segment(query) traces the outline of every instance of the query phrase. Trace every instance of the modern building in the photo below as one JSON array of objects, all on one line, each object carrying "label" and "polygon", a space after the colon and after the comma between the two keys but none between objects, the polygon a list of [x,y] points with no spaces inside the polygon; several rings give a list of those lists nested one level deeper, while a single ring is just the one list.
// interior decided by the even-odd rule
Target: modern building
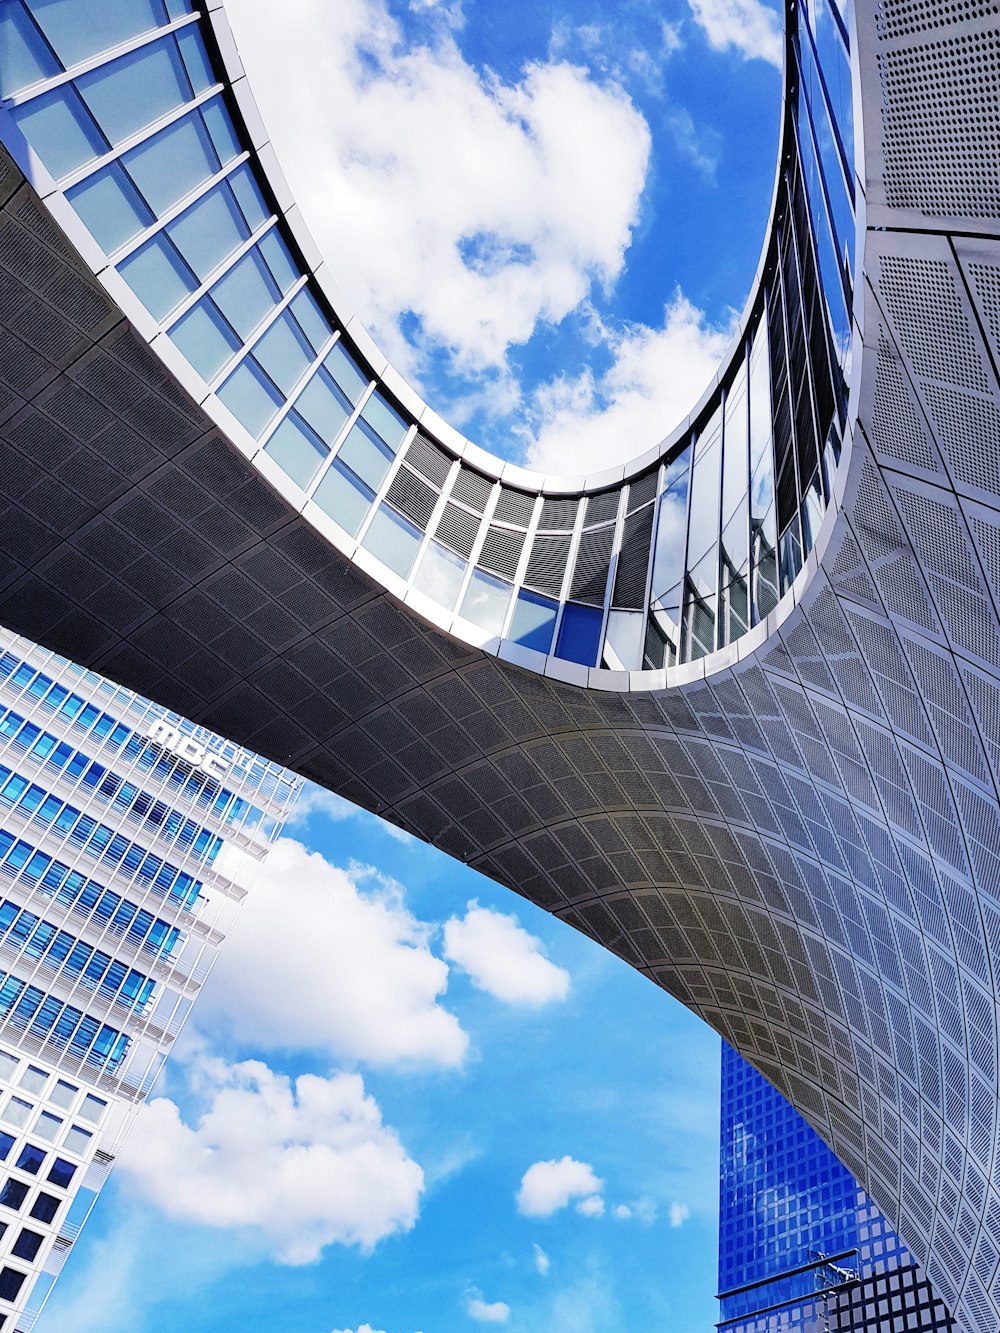
[{"label": "modern building", "polygon": [[337,291],[283,179],[218,0],[4,0],[0,122],[0,622],[356,801],[503,882],[615,950],[701,1015],[789,1099],[877,1204],[965,1333],[995,1333],[1000,1323],[1000,1189],[997,974],[1000,957],[1000,210],[1000,16],[992,4],[867,0],[788,3],[779,159],[760,265],[737,333],[714,381],[660,446],[626,466],[583,477],[542,477],[492,458],[450,429],[386,361]]},{"label": "modern building", "polygon": [[789,1103],[727,1044],[722,1045],[719,1284],[721,1333],[954,1333],[954,1321],[932,1291],[899,1238],[847,1170]]},{"label": "modern building", "polygon": [[222,944],[256,870],[281,826],[299,783],[283,770],[22,639],[0,631],[0,1330],[28,1333]]}]

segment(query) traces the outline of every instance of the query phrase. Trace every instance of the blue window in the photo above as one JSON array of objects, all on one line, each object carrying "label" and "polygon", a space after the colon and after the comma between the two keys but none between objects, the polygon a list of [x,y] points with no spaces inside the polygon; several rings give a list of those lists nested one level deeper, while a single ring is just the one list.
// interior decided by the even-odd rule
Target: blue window
[{"label": "blue window", "polygon": [[259,438],[282,402],[281,395],[252,357],[247,357],[236,369],[219,390],[219,397],[254,438]]},{"label": "blue window", "polygon": [[49,0],[27,0],[36,20],[60,58],[67,67],[118,44],[162,25],[166,16],[159,0],[72,0],[71,4],[53,3]]},{"label": "blue window", "polygon": [[595,666],[597,661],[603,612],[597,608],[567,603],[564,610],[558,638],[557,657],[587,666]]},{"label": "blue window", "polygon": [[120,264],[119,272],[155,319],[162,320],[196,288],[198,282],[169,239],[162,234],[158,234]]},{"label": "blue window", "polygon": [[253,249],[240,259],[212,288],[212,296],[229,322],[241,337],[247,338],[279,300],[279,292],[258,251],[259,247]]},{"label": "blue window", "polygon": [[59,178],[106,152],[108,146],[78,95],[70,85],[64,85],[11,111],[15,120],[36,153],[54,177]]},{"label": "blue window", "polygon": [[380,486],[394,457],[392,450],[386,446],[374,430],[360,419],[352,429],[339,450],[338,459],[347,466],[375,491]]},{"label": "blue window", "polygon": [[362,412],[361,419],[386,445],[395,454],[407,431],[407,425],[401,418],[378,393],[372,393]]},{"label": "blue window", "polygon": [[330,374],[352,405],[356,405],[369,383],[369,379],[359,368],[344,346],[342,341],[338,341],[331,350],[324,363]]},{"label": "blue window", "polygon": [[216,83],[201,37],[195,27],[188,27],[179,32],[176,38],[193,92],[197,95]]},{"label": "blue window", "polygon": [[525,647],[544,653],[550,652],[558,607],[556,603],[535,593],[522,589],[519,593],[508,636],[515,642]]},{"label": "blue window", "polygon": [[312,349],[291,313],[286,309],[275,321],[254,347],[254,358],[264,369],[270,378],[284,394],[288,394],[305,372],[313,357]]},{"label": "blue window", "polygon": [[366,533],[362,545],[402,578],[408,576],[417,552],[421,536],[420,530],[387,504],[379,507]]},{"label": "blue window", "polygon": [[7,1180],[0,1191],[0,1205],[16,1210],[21,1207],[28,1193],[28,1184],[13,1180]]},{"label": "blue window", "polygon": [[232,172],[228,179],[233,192],[248,227],[251,231],[255,231],[272,214],[250,169],[246,164],[242,164]]},{"label": "blue window", "polygon": [[62,1158],[56,1157],[47,1175],[48,1181],[59,1188],[67,1188],[71,1183],[77,1168],[71,1163]]},{"label": "blue window", "polygon": [[329,339],[332,332],[315,299],[307,289],[303,289],[292,300],[290,307],[307,338],[314,352],[318,352]]},{"label": "blue window", "polygon": [[352,536],[356,536],[374,498],[374,493],[336,459],[321,481],[313,496],[315,502]]},{"label": "blue window", "polygon": [[241,345],[239,340],[210,297],[206,295],[201,297],[171,330],[169,336],[195,370],[207,381],[212,380],[230,360]]},{"label": "blue window", "polygon": [[260,242],[260,249],[276,282],[283,293],[287,292],[301,276],[288,251],[287,247],[277,231],[273,228]]},{"label": "blue window", "polygon": [[0,1159],[5,1162],[16,1140],[14,1136],[6,1132],[0,1132]]},{"label": "blue window", "polygon": [[45,1151],[31,1144],[25,1144],[16,1162],[16,1168],[32,1175],[37,1174],[46,1156]]},{"label": "blue window", "polygon": [[11,1253],[15,1257],[30,1261],[35,1259],[43,1240],[42,1235],[27,1228],[23,1228],[12,1246]]},{"label": "blue window", "polygon": [[55,1219],[61,1201],[57,1198],[41,1191],[29,1213],[31,1217],[44,1223],[50,1223]]},{"label": "blue window", "polygon": [[98,124],[112,144],[118,144],[190,99],[190,87],[174,39],[169,37],[127,54],[78,78],[77,86]]},{"label": "blue window", "polygon": [[308,486],[323,459],[327,456],[329,450],[298,416],[293,412],[287,416],[267,442],[265,450],[291,478],[304,488]]},{"label": "blue window", "polygon": [[167,227],[168,234],[201,282],[245,241],[250,233],[228,184],[222,183],[200,199]]},{"label": "blue window", "polygon": [[305,387],[296,401],[297,409],[309,424],[327,444],[334,444],[350,414],[351,403],[322,366]]},{"label": "blue window", "polygon": [[175,203],[193,190],[201,182],[218,171],[220,163],[199,111],[195,111],[166,127],[151,138],[128,152],[122,159],[123,165],[154,213],[159,217]]},{"label": "blue window", "polygon": [[0,97],[8,97],[18,91],[59,72],[60,67],[21,5],[15,2],[0,6],[0,50],[4,54],[0,63]]}]

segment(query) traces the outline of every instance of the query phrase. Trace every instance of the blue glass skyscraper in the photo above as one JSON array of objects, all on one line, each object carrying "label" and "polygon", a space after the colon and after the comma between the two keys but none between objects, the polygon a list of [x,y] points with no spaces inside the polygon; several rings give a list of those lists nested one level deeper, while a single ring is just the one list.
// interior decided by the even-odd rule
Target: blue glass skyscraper
[{"label": "blue glass skyscraper", "polygon": [[905,1246],[848,1171],[782,1095],[727,1044],[722,1045],[719,1284],[721,1333],[952,1333],[955,1324],[923,1278]]}]

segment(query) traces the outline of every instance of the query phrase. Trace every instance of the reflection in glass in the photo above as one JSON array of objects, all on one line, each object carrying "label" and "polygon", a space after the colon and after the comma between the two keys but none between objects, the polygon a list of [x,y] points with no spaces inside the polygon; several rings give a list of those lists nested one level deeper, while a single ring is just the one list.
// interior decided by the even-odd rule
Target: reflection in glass
[{"label": "reflection in glass", "polygon": [[523,646],[545,654],[550,652],[558,607],[557,602],[525,589],[519,592],[508,636],[515,642]]},{"label": "reflection in glass", "polygon": [[265,452],[276,461],[283,470],[304,489],[308,486],[323,459],[328,455],[328,449],[293,411],[279,425],[266,443]]},{"label": "reflection in glass", "polygon": [[652,596],[654,601],[659,600],[672,588],[679,586],[682,577],[687,523],[687,508],[691,449],[689,445],[668,470],[665,489],[659,500],[654,551],[653,555]]},{"label": "reflection in glass", "polygon": [[421,536],[420,531],[395,510],[383,503],[377,511],[363,539],[362,545],[403,579],[408,576],[417,552]]},{"label": "reflection in glass", "polygon": [[374,493],[336,459],[322,479],[312,497],[319,506],[352,537],[357,534],[374,498]]},{"label": "reflection in glass", "polygon": [[49,172],[57,178],[68,174],[88,161],[107,151],[107,146],[88,112],[71,86],[64,85],[21,106],[12,108],[12,116]]},{"label": "reflection in glass", "polygon": [[642,612],[612,610],[609,614],[605,639],[603,665],[615,670],[639,670],[642,666],[643,639],[646,619]]},{"label": "reflection in glass", "polygon": [[110,254],[136,236],[153,221],[152,215],[119,164],[114,162],[67,192],[67,197],[92,235],[106,253]]},{"label": "reflection in glass", "polygon": [[603,613],[601,609],[568,602],[564,608],[562,620],[559,631],[556,655],[562,659],[575,662],[592,668],[597,662],[600,636]]},{"label": "reflection in glass", "polygon": [[429,541],[413,579],[415,587],[447,610],[454,610],[462,582],[468,563],[436,541]]},{"label": "reflection in glass", "polygon": [[688,552],[688,565],[693,564],[718,542],[720,518],[720,493],[722,452],[721,409],[720,405],[696,444],[691,487]]},{"label": "reflection in glass", "polygon": [[502,630],[512,590],[511,585],[476,568],[463,598],[460,615],[490,634],[499,635]]}]

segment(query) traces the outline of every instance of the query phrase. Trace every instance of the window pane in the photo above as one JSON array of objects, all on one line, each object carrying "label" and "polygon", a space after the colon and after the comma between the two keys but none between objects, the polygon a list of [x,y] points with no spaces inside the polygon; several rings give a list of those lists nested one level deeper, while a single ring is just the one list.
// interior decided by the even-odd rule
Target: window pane
[{"label": "window pane", "polygon": [[259,254],[254,248],[212,287],[212,296],[229,322],[241,337],[247,338],[264,316],[278,302],[279,294]]},{"label": "window pane", "polygon": [[68,1108],[71,1104],[78,1090],[75,1086],[68,1083],[59,1079],[50,1097],[51,1101],[64,1108]]},{"label": "window pane", "polygon": [[42,1112],[35,1126],[35,1133],[47,1141],[53,1141],[63,1123],[62,1119],[48,1112]]},{"label": "window pane", "polygon": [[170,332],[171,339],[178,347],[189,362],[205,380],[213,379],[239,348],[240,342],[216,308],[210,297],[205,295],[193,306]]},{"label": "window pane", "polygon": [[523,646],[544,653],[550,652],[557,611],[557,603],[526,590],[520,590],[509,633],[510,639]]},{"label": "window pane", "polygon": [[477,569],[473,573],[463,599],[460,614],[471,622],[489,633],[499,635],[502,630],[512,590],[510,585]]},{"label": "window pane", "polygon": [[[46,1223],[53,1221],[59,1208],[60,1199],[43,1192],[39,1194],[30,1212],[31,1217]],[[4,1201],[0,1196],[0,1202]]]},{"label": "window pane", "polygon": [[93,1135],[88,1131],[74,1125],[65,1136],[64,1145],[67,1150],[78,1155],[83,1155],[88,1151]]},{"label": "window pane", "polygon": [[314,476],[320,464],[329,451],[301,420],[297,420],[293,411],[279,426],[265,446],[265,453],[272,457],[287,474],[302,487],[306,488]]},{"label": "window pane", "polygon": [[11,1097],[3,1113],[3,1119],[9,1123],[22,1128],[26,1123],[33,1109],[32,1105],[17,1097]]},{"label": "window pane", "polygon": [[312,350],[291,314],[285,310],[254,347],[254,356],[279,388],[287,395],[305,372],[313,358]]},{"label": "window pane", "polygon": [[468,563],[438,543],[431,540],[426,549],[414,580],[414,586],[449,611],[454,609],[464,574]]},{"label": "window pane", "polygon": [[197,286],[194,276],[183,262],[172,243],[163,235],[157,235],[119,265],[119,272],[155,319],[162,320]]},{"label": "window pane", "polygon": [[352,429],[340,450],[338,457],[345,463],[374,490],[378,489],[394,456],[366,425],[360,420]]},{"label": "window pane", "polygon": [[187,74],[195,94],[200,94],[216,82],[199,33],[195,27],[188,27],[177,34],[177,40],[182,56]]},{"label": "window pane", "polygon": [[387,505],[381,505],[366,533],[362,545],[402,578],[407,577],[416,555],[421,535],[418,529]]},{"label": "window pane", "polygon": [[29,0],[29,5],[43,31],[64,64],[68,66],[163,24],[164,16],[158,0],[74,0],[68,4],[61,0]]},{"label": "window pane", "polygon": [[107,1107],[107,1102],[103,1099],[88,1093],[82,1102],[79,1113],[80,1117],[92,1123],[99,1124]]},{"label": "window pane", "polygon": [[15,121],[39,157],[54,177],[59,178],[107,151],[107,145],[80,99],[71,87],[63,86],[12,110]]},{"label": "window pane", "polygon": [[69,1186],[77,1170],[76,1166],[62,1158],[56,1157],[47,1175],[47,1180],[60,1188],[65,1188]]},{"label": "window pane", "polygon": [[271,214],[253,174],[247,165],[243,164],[234,171],[228,179],[247,224],[252,231],[257,229]]},{"label": "window pane", "polygon": [[305,289],[298,293],[292,301],[290,307],[308,340],[314,352],[318,352],[331,336],[332,330],[311,293]]},{"label": "window pane", "polygon": [[193,205],[167,227],[167,231],[183,256],[198,277],[202,281],[247,239],[249,232],[228,186],[222,183]]},{"label": "window pane", "polygon": [[16,1168],[32,1175],[37,1173],[46,1155],[45,1151],[31,1144],[26,1144],[22,1149],[16,1163]]},{"label": "window pane", "polygon": [[202,182],[219,169],[219,163],[199,113],[195,112],[166,127],[146,142],[129,151],[122,159],[125,168],[156,215],[160,216]]},{"label": "window pane", "polygon": [[168,36],[163,40],[123,56],[108,65],[77,78],[77,87],[101,128],[112,144],[117,144],[190,99],[190,90],[174,40]]},{"label": "window pane", "polygon": [[108,255],[144,230],[153,220],[153,216],[118,163],[113,163],[67,192],[67,197],[88,229]]},{"label": "window pane", "polygon": [[282,402],[278,392],[251,358],[247,358],[219,390],[219,396],[250,433],[258,438]]},{"label": "window pane", "polygon": [[368,386],[370,380],[362,372],[343,344],[339,340],[327,357],[324,364],[352,405],[356,406],[362,394]]},{"label": "window pane", "polygon": [[398,415],[378,393],[373,393],[362,412],[362,418],[395,454],[406,433],[407,426]]},{"label": "window pane", "polygon": [[23,1228],[20,1233],[11,1250],[13,1256],[29,1261],[34,1260],[42,1243],[43,1236],[39,1233]]},{"label": "window pane", "polygon": [[202,110],[204,121],[221,164],[225,165],[239,155],[242,150],[223,102],[219,96],[206,103]]},{"label": "window pane", "polygon": [[287,292],[301,276],[277,230],[273,229],[260,241],[260,249],[276,282],[283,293]]},{"label": "window pane", "polygon": [[23,1072],[19,1081],[19,1086],[34,1094],[40,1094],[49,1078],[48,1074],[43,1070],[33,1066],[28,1066]]},{"label": "window pane", "polygon": [[323,510],[328,514],[350,535],[356,536],[374,498],[372,491],[335,461],[320,483],[313,497]]},{"label": "window pane", "polygon": [[567,603],[565,607],[558,640],[557,655],[561,658],[588,666],[596,666],[603,613],[600,609]]},{"label": "window pane", "polygon": [[18,91],[59,72],[59,66],[21,5],[15,2],[0,5],[0,97],[9,97]]},{"label": "window pane", "polygon": [[313,376],[296,401],[297,409],[322,439],[332,446],[350,415],[350,403],[321,367],[317,374]]}]

